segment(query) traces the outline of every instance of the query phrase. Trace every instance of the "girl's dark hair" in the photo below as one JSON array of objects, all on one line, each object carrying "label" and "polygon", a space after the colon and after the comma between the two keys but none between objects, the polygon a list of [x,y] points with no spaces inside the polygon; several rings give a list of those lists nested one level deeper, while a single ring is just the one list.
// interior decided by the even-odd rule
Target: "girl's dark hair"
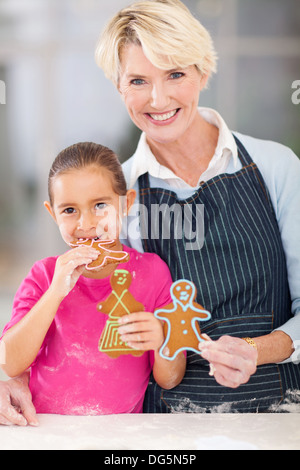
[{"label": "girl's dark hair", "polygon": [[110,172],[113,188],[116,193],[121,196],[126,195],[127,190],[125,178],[122,169],[122,167],[116,154],[110,149],[102,145],[90,142],[81,142],[68,147],[60,152],[53,163],[49,173],[48,184],[48,193],[51,206],[53,204],[52,185],[52,180],[57,176],[73,169],[78,169],[90,166],[92,165],[104,168]]}]

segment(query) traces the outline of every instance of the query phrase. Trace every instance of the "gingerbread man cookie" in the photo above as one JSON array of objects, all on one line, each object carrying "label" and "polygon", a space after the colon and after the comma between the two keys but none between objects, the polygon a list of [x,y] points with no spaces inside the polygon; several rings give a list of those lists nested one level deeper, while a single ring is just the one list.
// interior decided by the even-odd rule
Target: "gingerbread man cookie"
[{"label": "gingerbread man cookie", "polygon": [[77,247],[82,245],[89,246],[99,251],[99,257],[91,263],[85,266],[87,270],[93,270],[100,269],[104,267],[109,264],[117,264],[127,262],[131,256],[127,252],[123,251],[115,251],[110,249],[116,246],[116,240],[101,240],[98,238],[94,239],[84,239],[75,241],[70,243],[70,247]]},{"label": "gingerbread man cookie", "polygon": [[131,275],[127,270],[117,269],[111,276],[110,280],[112,291],[106,300],[98,305],[97,309],[109,316],[99,342],[99,351],[106,353],[109,356],[113,358],[117,357],[123,354],[130,354],[134,356],[141,356],[145,351],[139,351],[129,347],[127,344],[122,342],[118,330],[119,326],[118,319],[123,316],[136,312],[144,311],[144,305],[137,301],[129,291],[129,289],[132,279]]},{"label": "gingerbread man cookie", "polygon": [[[165,340],[160,350],[160,355],[164,358],[170,360],[174,360],[179,353],[184,350],[193,351],[200,354],[198,347],[199,342],[204,341],[202,337],[199,325],[197,321],[206,321],[211,318],[211,314],[200,305],[194,301],[196,294],[196,287],[191,281],[185,280],[178,280],[172,284],[170,291],[173,302],[154,312],[155,317],[165,321],[164,328]],[[165,348],[168,348],[168,355],[166,355]]]}]

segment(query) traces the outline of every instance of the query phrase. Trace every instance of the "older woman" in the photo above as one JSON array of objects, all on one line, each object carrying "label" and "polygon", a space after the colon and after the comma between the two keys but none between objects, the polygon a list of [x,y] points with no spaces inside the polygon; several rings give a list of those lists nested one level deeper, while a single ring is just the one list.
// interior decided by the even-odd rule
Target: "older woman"
[{"label": "older woman", "polygon": [[[216,54],[209,34],[179,0],[140,1],[122,10],[109,22],[100,39],[96,52],[97,63],[116,86],[132,120],[143,132],[135,154],[124,166],[128,184],[137,190],[140,207],[129,218],[127,242],[140,250],[156,252],[168,263],[174,280],[185,278],[194,281],[198,292],[197,301],[210,310],[212,317],[201,330],[212,340],[199,344],[201,355],[189,353],[186,376],[180,385],[171,391],[161,390],[152,379],[145,402],[145,412],[167,412],[174,411],[203,412],[218,411],[259,412],[274,411],[280,403],[297,395],[300,383],[299,356],[300,324],[300,255],[299,244],[300,222],[300,162],[290,150],[281,145],[230,132],[222,117],[212,109],[198,108],[199,95],[216,69]],[[16,401],[15,382],[10,382],[0,388],[0,393]],[[7,415],[7,400],[2,399],[2,407]],[[168,227],[160,223],[159,212]],[[21,386],[27,390],[24,379]]]},{"label": "older woman", "polygon": [[[122,10],[109,22],[100,39],[96,52],[97,63],[115,84],[135,125],[143,131],[136,153],[124,166],[129,186],[137,190],[141,207],[140,236],[128,231],[129,242],[137,248],[158,253],[168,264],[175,280],[182,278],[191,279],[197,286],[199,302],[212,312],[212,319],[201,329],[214,340],[201,343],[201,356],[189,353],[187,372],[183,382],[172,391],[161,390],[154,382],[150,384],[144,410],[149,412],[186,411],[207,411],[218,408],[233,411],[266,411],[283,400],[290,391],[299,390],[300,374],[294,342],[300,339],[300,259],[299,240],[300,218],[300,163],[291,151],[281,145],[231,133],[220,115],[211,109],[198,108],[199,95],[216,69],[216,54],[209,34],[179,0],[138,2]],[[192,214],[196,220],[197,208],[204,205],[204,237],[199,236],[188,250],[186,234],[175,215],[177,207],[182,207],[183,215]],[[152,209],[162,207],[163,219],[170,221],[169,237],[163,237],[163,226]],[[214,377],[210,376],[207,360],[213,365]],[[192,232],[197,234],[195,219]],[[185,236],[178,238],[178,228]]]}]

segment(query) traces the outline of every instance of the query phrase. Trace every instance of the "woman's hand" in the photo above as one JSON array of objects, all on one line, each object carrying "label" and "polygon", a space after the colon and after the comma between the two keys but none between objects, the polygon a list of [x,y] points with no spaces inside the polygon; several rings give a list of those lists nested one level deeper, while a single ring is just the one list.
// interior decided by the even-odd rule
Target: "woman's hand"
[{"label": "woman's hand", "polygon": [[124,316],[119,319],[120,326],[119,329],[119,334],[121,335],[121,339],[134,349],[141,350],[157,350],[163,345],[164,337],[162,324],[151,312],[139,312]]},{"label": "woman's hand", "polygon": [[80,247],[72,249],[60,256],[57,260],[54,274],[51,286],[51,290],[59,297],[62,299],[73,289],[80,276],[84,271],[86,265],[97,259],[99,252],[91,247],[81,246]]},{"label": "woman's hand", "polygon": [[36,417],[36,412],[32,402],[31,394],[28,385],[28,374],[24,373],[23,375],[17,378],[6,381],[0,382],[0,424],[5,425],[14,425],[25,426],[28,424],[34,426],[38,426],[38,421]]},{"label": "woman's hand", "polygon": [[222,336],[219,340],[215,341],[208,340],[200,343],[199,345],[199,349],[203,358],[209,361],[211,368],[211,373],[219,384],[231,388],[236,388],[243,384],[247,383],[252,375],[256,372],[257,360],[258,354],[257,350],[242,339],[229,336]]}]

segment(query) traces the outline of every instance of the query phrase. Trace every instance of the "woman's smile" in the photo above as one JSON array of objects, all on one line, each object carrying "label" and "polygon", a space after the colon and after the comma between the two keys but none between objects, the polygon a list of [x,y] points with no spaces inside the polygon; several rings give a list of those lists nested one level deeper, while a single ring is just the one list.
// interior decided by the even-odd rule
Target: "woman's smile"
[{"label": "woman's smile", "polygon": [[173,123],[177,117],[178,113],[180,112],[180,108],[174,110],[166,112],[160,113],[146,113],[146,117],[148,117],[150,121],[154,123],[156,125],[165,125]]}]

